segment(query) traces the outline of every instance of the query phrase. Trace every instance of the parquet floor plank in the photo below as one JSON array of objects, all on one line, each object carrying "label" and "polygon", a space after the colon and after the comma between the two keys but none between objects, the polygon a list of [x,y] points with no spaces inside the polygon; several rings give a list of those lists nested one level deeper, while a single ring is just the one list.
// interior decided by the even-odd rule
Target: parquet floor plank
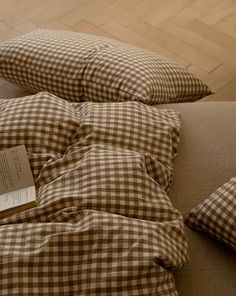
[{"label": "parquet floor plank", "polygon": [[114,2],[114,0],[89,0],[91,1],[86,1],[76,9],[67,14],[66,13],[63,17],[59,18],[60,22],[70,27],[75,25],[80,21],[86,19],[86,17],[92,16],[97,14],[97,10],[98,11],[105,7]]},{"label": "parquet floor plank", "polygon": [[189,71],[194,74],[201,79],[205,81],[205,78],[209,73],[206,71],[197,66],[198,65],[191,64],[191,65],[187,67],[188,71]]},{"label": "parquet floor plank", "polygon": [[[2,17],[0,13],[0,17],[12,26],[16,26],[26,21],[30,18],[31,18],[35,15],[48,9],[61,0],[49,0],[51,1],[45,0],[39,0],[41,1],[35,0],[24,0],[22,1],[18,0],[16,1],[9,1],[9,3],[14,3],[18,4],[14,6],[10,6],[5,12],[3,16]],[[2,12],[2,7],[1,10]]]},{"label": "parquet floor plank", "polygon": [[220,62],[210,56],[197,50],[193,47],[189,46],[189,45],[178,40],[178,37],[164,32],[158,28],[146,24],[141,21],[138,21],[129,26],[129,27],[137,32],[142,32],[146,37],[152,40],[158,40],[158,43],[163,47],[184,59],[188,60],[191,65],[194,61],[199,67],[209,72],[213,70],[218,66],[219,66]]},{"label": "parquet floor plank", "polygon": [[231,14],[226,17],[227,20],[235,24],[236,24],[236,9],[235,11],[231,13]]},{"label": "parquet floor plank", "polygon": [[221,0],[221,1],[217,3],[214,7],[212,7],[211,11],[206,12],[198,18],[203,22],[206,23],[209,25],[213,25],[215,24],[230,14],[235,11],[236,7],[236,1],[234,0]]},{"label": "parquet floor plank", "polygon": [[16,26],[17,31],[23,34],[29,33],[30,32],[39,28],[40,27],[36,25],[29,21],[25,21],[25,22],[21,24]]},{"label": "parquet floor plank", "polygon": [[162,22],[183,10],[186,7],[193,2],[190,0],[166,0],[168,1],[164,1],[162,6],[161,9],[157,9],[148,14],[144,17],[141,19],[151,25],[156,26]]},{"label": "parquet floor plank", "polygon": [[105,31],[110,33],[113,37],[123,42],[125,42],[145,49],[150,50],[159,54],[167,57],[174,61],[178,62],[187,67],[188,66],[190,65],[190,62],[183,58],[179,55],[175,54],[171,51],[165,48],[161,45],[154,42],[152,41],[150,37],[149,39],[147,34],[143,34],[143,32],[140,34],[136,32],[135,31],[123,26],[114,21],[111,21],[106,23],[101,26]]},{"label": "parquet floor plank", "polygon": [[0,42],[3,42],[11,38],[13,38],[19,35],[19,32],[15,29],[14,29],[2,21],[0,19]]},{"label": "parquet floor plank", "polygon": [[60,20],[62,17],[67,16],[71,19],[71,15],[74,11],[76,12],[83,4],[87,2],[87,0],[63,0],[50,7],[49,9],[42,11],[39,13],[35,15],[30,19],[29,20],[35,24],[42,25],[46,25],[44,24],[50,23],[56,20]]},{"label": "parquet floor plank", "polygon": [[235,78],[232,80],[217,92],[212,96],[210,96],[206,99],[204,100],[211,101],[234,101],[236,100],[235,98],[236,80],[236,78]]},{"label": "parquet floor plank", "polygon": [[220,66],[212,72],[208,74],[204,78],[205,82],[212,88],[212,90],[216,92],[224,87],[224,85],[226,85],[232,80],[236,77],[236,74],[235,69],[232,68],[223,64]]},{"label": "parquet floor plank", "polygon": [[190,27],[189,23],[183,26],[177,25],[170,21],[166,21],[159,25],[160,29],[173,35],[173,36],[177,36],[178,39],[187,44],[202,52],[215,58],[221,63],[225,63],[229,65],[233,64],[236,68],[235,58],[232,52],[228,48],[217,43],[209,36],[210,38],[206,37],[204,32],[196,28],[194,29]]},{"label": "parquet floor plank", "polygon": [[126,10],[131,8],[140,2],[137,0],[128,0],[130,1],[124,0],[117,0],[107,6],[98,13],[92,16],[86,18],[87,21],[97,26],[100,26],[105,23],[122,15]]},{"label": "parquet floor plank", "polygon": [[160,1],[152,0],[144,0],[146,1],[141,1],[134,6],[128,9],[118,17],[116,19],[117,22],[123,25],[128,25],[135,21],[136,21],[143,18],[150,13],[155,10],[157,10],[164,4],[166,0],[158,0]]},{"label": "parquet floor plank", "polygon": [[227,49],[231,51],[234,54],[236,54],[236,39],[226,34],[207,24],[199,20],[195,19],[188,23],[188,27],[195,32],[196,32],[208,39],[218,44],[223,47],[227,47]]},{"label": "parquet floor plank", "polygon": [[185,24],[193,19],[201,17],[201,15],[208,14],[206,13],[211,14],[212,8],[220,2],[220,0],[198,0],[194,1],[191,1],[191,4],[190,4],[184,8],[174,15],[173,15],[171,19],[176,23],[180,25],[184,25]]},{"label": "parquet floor plank", "polygon": [[97,27],[90,23],[85,20],[81,20],[83,21],[80,21],[75,25],[70,28],[74,31],[90,34],[94,34],[96,35],[105,37],[109,38],[113,38],[115,37],[105,31],[101,28]]},{"label": "parquet floor plank", "polygon": [[224,19],[220,21],[214,25],[214,29],[215,28],[219,30],[224,33],[229,35],[236,39],[236,24],[233,23],[228,21],[225,19]]}]

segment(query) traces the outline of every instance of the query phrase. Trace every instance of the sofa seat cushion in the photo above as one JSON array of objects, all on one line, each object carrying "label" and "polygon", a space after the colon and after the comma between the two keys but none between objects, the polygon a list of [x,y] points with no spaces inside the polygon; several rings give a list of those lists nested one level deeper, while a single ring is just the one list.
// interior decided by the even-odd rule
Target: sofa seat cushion
[{"label": "sofa seat cushion", "polygon": [[[196,102],[193,104],[180,104],[160,105],[156,108],[170,108],[180,112],[182,120],[182,129],[178,155],[174,160],[173,169],[174,173],[173,180],[169,193],[169,197],[174,205],[182,214],[186,215],[197,205],[201,203],[226,182],[235,175],[236,161],[235,155],[236,147],[235,126],[236,128],[236,102],[215,102]],[[206,291],[208,296],[225,295],[234,296],[236,289],[236,253],[232,250],[204,233],[191,229],[186,226],[186,232],[189,243],[189,262],[179,271],[175,275],[178,291],[181,296],[188,296],[191,290],[191,296],[196,296],[205,295]]]}]

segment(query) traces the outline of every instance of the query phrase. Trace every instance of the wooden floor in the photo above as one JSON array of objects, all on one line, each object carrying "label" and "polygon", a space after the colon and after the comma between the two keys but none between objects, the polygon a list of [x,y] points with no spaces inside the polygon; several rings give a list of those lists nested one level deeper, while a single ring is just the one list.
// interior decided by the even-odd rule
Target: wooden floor
[{"label": "wooden floor", "polygon": [[[90,33],[114,38],[154,51],[182,64],[202,79],[215,91],[214,95],[207,98],[207,100],[236,100],[236,0],[103,0],[0,0],[0,42],[33,30],[37,28],[44,28],[63,29]],[[14,85],[0,79],[0,98],[8,98],[23,95],[25,91]]]}]

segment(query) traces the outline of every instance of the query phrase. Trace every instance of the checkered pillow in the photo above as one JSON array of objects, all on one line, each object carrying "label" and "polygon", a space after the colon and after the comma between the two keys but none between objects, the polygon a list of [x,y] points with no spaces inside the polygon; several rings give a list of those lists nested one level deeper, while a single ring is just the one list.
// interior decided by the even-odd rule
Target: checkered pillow
[{"label": "checkered pillow", "polygon": [[83,147],[94,144],[109,145],[116,147],[127,149],[141,153],[145,159],[148,174],[152,177],[167,191],[172,175],[172,161],[177,152],[180,135],[181,124],[179,114],[173,110],[162,110],[148,106],[138,102],[102,103],[94,103],[86,102],[80,105],[74,105],[80,122],[80,127],[77,134],[77,139],[76,147]]},{"label": "checkered pillow", "polygon": [[124,44],[114,40],[80,33],[48,30],[37,30],[6,42],[0,46],[0,76],[8,80],[16,83],[34,92],[41,91],[48,91],[68,100],[75,101],[85,100],[99,102],[134,100],[149,104],[164,103],[196,100],[211,93],[210,89],[194,75],[188,72],[182,67],[154,53]]},{"label": "checkered pillow", "polygon": [[1,135],[0,144],[0,150],[1,150],[19,145],[25,145],[29,158],[34,177],[36,177],[44,163],[57,154],[63,154],[70,142],[79,125],[77,119],[74,109],[69,103],[48,93],[42,92],[35,95],[8,100],[0,100],[0,109],[1,113],[0,122],[0,131]]},{"label": "checkered pillow", "polygon": [[213,237],[223,242],[235,250],[236,250],[236,177],[233,177],[231,180],[218,189],[208,198],[197,206],[187,215],[186,220],[187,225],[195,229],[203,231],[209,234]]}]

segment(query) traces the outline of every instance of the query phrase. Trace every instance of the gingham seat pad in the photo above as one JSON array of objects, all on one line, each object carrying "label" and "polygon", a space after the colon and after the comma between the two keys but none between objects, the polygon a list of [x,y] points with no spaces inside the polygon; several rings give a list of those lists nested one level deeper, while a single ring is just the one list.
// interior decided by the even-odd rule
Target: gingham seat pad
[{"label": "gingham seat pad", "polygon": [[121,103],[83,103],[82,105],[74,104],[80,123],[80,127],[77,136],[78,140],[74,146],[69,149],[96,144],[106,145],[108,144],[113,146],[127,149],[139,152],[145,157],[146,166],[148,174],[154,178],[165,190],[168,188],[172,175],[172,160],[176,155],[179,142],[181,124],[179,114],[172,110],[158,110],[152,107],[136,102],[125,102]]},{"label": "gingham seat pad", "polygon": [[[87,210],[83,210],[73,207],[54,214],[54,221],[46,223],[35,222],[32,211],[38,220],[47,218],[46,212],[42,215],[43,209],[41,208],[31,210],[31,221],[27,218],[27,223],[0,226],[1,272],[1,279],[0,283],[1,295],[143,295],[177,295],[172,273],[164,267],[168,258],[172,267],[172,262],[180,255],[175,249],[177,240],[181,245],[182,227],[177,221],[160,224],[134,219],[130,219],[122,216],[109,213]],[[182,250],[182,257],[186,249],[186,244]]]},{"label": "gingham seat pad", "polygon": [[214,192],[211,196],[191,210],[191,212],[187,215],[186,220],[187,225],[194,228],[205,232],[209,234],[213,237],[223,242],[232,248],[236,251],[236,177],[233,177],[226,183]]},{"label": "gingham seat pad", "polygon": [[[188,258],[187,249],[182,216],[171,204],[162,186],[163,174],[169,171],[172,159],[176,154],[179,140],[180,126],[179,115],[173,111],[160,110],[137,103],[99,104],[94,103],[70,104],[75,113],[78,124],[76,132],[71,133],[68,146],[63,153],[54,153],[44,164],[37,179],[37,208],[0,220],[0,265],[1,275],[0,288],[2,295],[151,295],[177,295],[172,271],[180,268]],[[89,134],[82,136],[81,130],[97,130],[89,121],[101,113],[101,127],[109,126],[112,132],[101,141],[93,142],[85,141],[93,137]],[[156,182],[147,168],[150,163],[148,156],[160,168],[162,177]],[[163,143],[152,135],[154,117],[155,119],[155,132],[160,134],[163,129]],[[158,160],[150,154],[152,145]],[[117,115],[112,120],[106,113]],[[137,131],[135,125],[142,129],[134,136]],[[151,142],[145,140],[150,134]],[[138,124],[138,117],[142,125]],[[88,124],[85,129],[86,119]],[[147,124],[145,124],[145,112]]]},{"label": "gingham seat pad", "polygon": [[77,101],[85,100],[99,102],[134,100],[149,104],[188,101],[193,101],[211,93],[210,89],[199,79],[179,65],[151,52],[141,49],[110,39],[81,33],[40,29],[6,42],[0,45],[0,76],[8,80],[16,83],[34,92],[41,91],[48,91],[70,101]]},{"label": "gingham seat pad", "polygon": [[170,221],[174,219],[179,220],[181,217],[178,211],[172,207],[166,193],[150,175],[146,172],[145,161],[139,153],[127,150],[117,149],[107,146],[90,146],[75,150],[71,153],[52,163],[44,166],[39,178],[39,183],[46,183],[39,188],[37,200],[38,205],[41,205],[58,201],[63,198],[71,201],[73,205],[77,205],[81,208],[86,208],[119,214],[133,218],[152,221]]},{"label": "gingham seat pad", "polygon": [[26,147],[33,174],[36,180],[43,165],[53,157],[56,155],[62,155],[70,144],[71,145],[73,136],[76,132],[79,126],[78,120],[74,109],[68,102],[48,93],[42,92],[36,95],[8,100],[0,100],[0,132],[1,136],[0,143],[0,150],[5,149],[19,145],[25,145]]}]

